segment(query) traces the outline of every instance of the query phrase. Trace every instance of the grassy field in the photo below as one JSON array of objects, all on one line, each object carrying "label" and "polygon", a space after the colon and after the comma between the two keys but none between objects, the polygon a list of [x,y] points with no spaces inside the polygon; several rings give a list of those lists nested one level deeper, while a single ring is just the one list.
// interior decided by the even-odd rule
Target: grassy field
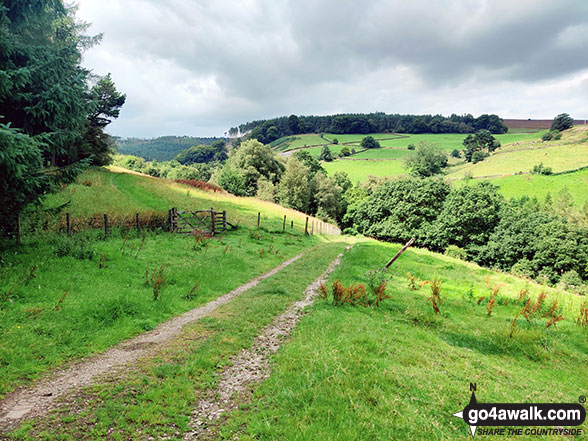
[{"label": "grassy field", "polygon": [[348,174],[350,179],[353,184],[364,181],[371,175],[380,177],[407,174],[403,161],[359,161],[337,160],[332,162],[323,162],[322,165],[330,176],[339,171],[344,171]]},{"label": "grassy field", "polygon": [[80,176],[75,184],[69,186],[59,193],[47,196],[45,207],[56,207],[71,200],[71,204],[65,209],[75,218],[85,218],[93,216],[102,216],[103,212],[113,217],[113,223],[116,224],[116,218],[133,217],[135,212],[153,211],[164,215],[172,206],[179,209],[204,210],[213,208],[217,211],[227,210],[228,222],[248,227],[257,227],[257,213],[261,212],[261,225],[268,230],[281,231],[284,214],[289,220],[294,220],[294,231],[299,233],[304,231],[305,215],[295,210],[288,209],[273,203],[253,198],[238,197],[227,193],[216,193],[204,191],[167,180],[126,173],[123,168],[111,167],[111,171],[104,169],[91,169]]},{"label": "grassy field", "polygon": [[[392,297],[377,308],[333,306],[330,301],[318,301],[310,314],[304,317],[290,342],[277,353],[271,377],[256,390],[251,401],[233,413],[220,431],[220,439],[261,440],[415,440],[471,439],[468,426],[452,414],[463,409],[469,400],[469,382],[477,383],[479,402],[575,402],[588,388],[588,379],[580,367],[588,363],[588,331],[574,323],[581,300],[570,294],[549,290],[542,312],[557,298],[565,318],[554,327],[546,328],[546,319],[538,316],[529,323],[521,316],[511,338],[511,324],[522,303],[518,298],[519,289],[527,288],[534,300],[543,287],[511,276],[493,272],[450,258],[420,250],[409,250],[391,268],[391,277],[386,292]],[[331,277],[331,282],[337,279],[346,284],[367,282],[366,271],[381,267],[401,246],[368,242],[356,245]],[[438,277],[443,283],[441,313],[436,315],[427,299],[430,295],[429,285],[412,292],[407,285],[407,271],[423,280]],[[487,302],[493,286],[499,289],[494,310],[488,315]]]},{"label": "grassy field", "polygon": [[308,146],[317,145],[328,144],[330,143],[316,134],[303,134],[287,137],[283,137],[271,143],[271,146],[278,151],[284,151]]},{"label": "grassy field", "polygon": [[[507,198],[518,198],[522,195],[526,195],[530,197],[536,197],[542,201],[549,192],[552,197],[566,188],[574,199],[574,205],[581,207],[588,202],[588,169],[575,172],[559,175],[550,176],[540,175],[521,175],[490,179],[488,180],[500,188],[500,192]],[[462,180],[458,181],[453,181],[452,185],[458,186],[467,185],[465,181]]]},{"label": "grassy field", "polygon": [[[326,240],[324,236],[304,237],[305,214],[252,198],[239,198],[226,194],[206,192],[160,179],[93,168],[81,175],[76,183],[47,198],[44,206],[53,207],[70,202],[66,209],[71,215],[75,231],[71,238],[55,233],[25,233],[23,247],[4,243],[0,271],[0,328],[3,338],[0,348],[0,396],[31,379],[72,359],[104,350],[117,342],[153,327],[167,318],[193,308],[234,288],[304,250]],[[165,219],[165,214],[172,205],[184,209],[204,209],[227,210],[229,222],[240,225],[239,230],[226,232],[220,237],[199,242],[194,237],[129,229],[118,225],[126,219],[134,219],[134,213],[155,213]],[[151,274],[161,269],[166,280],[165,289],[155,302],[153,288],[145,280],[146,270]],[[102,213],[109,213],[111,233],[105,241],[103,231],[83,228],[88,218],[98,218],[98,228],[102,227]],[[289,220],[286,232],[282,233],[283,215]],[[262,213],[260,230],[256,231],[258,211]]]},{"label": "grassy field", "polygon": [[183,335],[154,357],[144,360],[124,378],[114,376],[79,393],[73,407],[63,407],[46,419],[26,422],[14,435],[12,439],[24,440],[35,439],[68,440],[84,435],[85,439],[165,439],[182,440],[181,434],[188,430],[187,424],[194,406],[203,393],[216,384],[219,370],[229,363],[229,358],[241,349],[250,346],[255,336],[276,316],[280,314],[293,302],[303,297],[302,290],[324,271],[329,262],[343,249],[344,242],[322,243],[278,274],[266,280],[197,323],[184,328]]},{"label": "grassy field", "polygon": [[469,175],[473,177],[506,175],[522,172],[530,172],[533,167],[541,163],[545,166],[552,168],[553,172],[559,172],[576,169],[588,165],[588,143],[583,139],[588,132],[587,128],[578,128],[567,134],[560,141],[540,142],[522,142],[518,144],[510,144],[499,149],[490,157],[476,164],[470,163],[455,167],[449,171],[448,177],[460,179]]},{"label": "grassy field", "polygon": [[399,159],[401,160],[411,153],[411,150],[406,149],[386,148],[380,148],[378,149],[372,149],[361,152],[354,155],[353,154],[353,158],[362,159]]}]

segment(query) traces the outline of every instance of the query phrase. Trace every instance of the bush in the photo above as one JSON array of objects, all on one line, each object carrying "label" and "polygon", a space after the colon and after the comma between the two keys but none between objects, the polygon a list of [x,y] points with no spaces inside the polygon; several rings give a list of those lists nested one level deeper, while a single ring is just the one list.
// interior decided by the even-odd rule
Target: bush
[{"label": "bush", "polygon": [[533,278],[535,274],[534,268],[529,260],[524,258],[514,264],[511,268],[510,272],[518,276],[529,278]]},{"label": "bush", "polygon": [[362,139],[360,146],[365,149],[380,148],[380,143],[371,136],[367,136]]},{"label": "bush", "polygon": [[582,287],[583,282],[581,278],[578,273],[574,270],[570,270],[561,275],[560,282],[564,287],[576,292],[580,288]]},{"label": "bush", "polygon": [[340,152],[343,156],[350,156],[351,153],[349,147],[345,147],[347,146],[343,147],[342,148]]},{"label": "bush", "polygon": [[481,151],[476,151],[472,154],[471,161],[474,165],[475,164],[482,161],[486,158],[490,156],[489,155],[487,152]]},{"label": "bush", "polygon": [[455,245],[449,245],[446,249],[444,254],[447,256],[463,260],[467,260],[467,254],[466,250]]},{"label": "bush", "polygon": [[532,174],[550,175],[554,172],[552,172],[552,168],[543,166],[543,162],[539,164],[534,166],[532,170],[531,171]]},{"label": "bush", "polygon": [[52,242],[55,246],[54,254],[60,257],[70,256],[82,260],[92,260],[96,253],[95,249],[91,243],[91,240],[87,235],[77,234],[70,237],[63,235],[55,235]]},{"label": "bush", "polygon": [[409,144],[407,147],[408,150],[415,150],[415,145],[413,144]]},{"label": "bush", "polygon": [[433,144],[419,143],[419,144],[416,150],[406,158],[405,163],[406,167],[410,170],[411,175],[421,177],[429,177],[441,173],[441,169],[447,165],[448,161],[447,155],[439,148]]},{"label": "bush", "polygon": [[451,156],[454,158],[460,158],[461,155],[460,154],[459,150],[455,149],[451,152]]},{"label": "bush", "polygon": [[547,133],[543,134],[541,139],[544,141],[549,141],[553,139],[553,134],[550,132],[545,132]]},{"label": "bush", "polygon": [[338,145],[339,144],[339,140],[337,138],[333,138],[332,142],[334,145]]}]

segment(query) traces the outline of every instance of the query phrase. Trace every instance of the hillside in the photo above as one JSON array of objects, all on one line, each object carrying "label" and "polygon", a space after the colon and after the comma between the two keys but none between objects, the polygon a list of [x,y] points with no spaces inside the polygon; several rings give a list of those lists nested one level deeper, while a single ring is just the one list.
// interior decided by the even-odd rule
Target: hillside
[{"label": "hillside", "polygon": [[[588,201],[587,197],[585,171],[579,170],[588,165],[588,142],[588,127],[580,125],[563,133],[562,140],[545,142],[541,141],[541,136],[546,132],[529,129],[495,136],[503,145],[491,157],[477,164],[467,164],[462,161],[451,159],[449,167],[445,170],[447,179],[455,186],[465,185],[464,177],[476,179],[487,179],[501,188],[501,192],[508,198],[525,195],[542,199],[549,193],[554,194],[560,192],[565,187],[571,194],[575,205],[581,206]],[[289,155],[292,151],[305,150],[317,159],[323,146],[327,145],[335,157],[345,145],[357,152],[348,157],[338,158],[331,162],[323,162],[322,166],[331,176],[338,171],[345,171],[354,184],[366,181],[369,176],[385,177],[404,176],[409,174],[404,165],[404,159],[412,152],[406,147],[410,144],[416,145],[420,142],[430,143],[436,145],[448,153],[455,149],[462,150],[464,134],[434,134],[400,135],[382,133],[369,135],[380,141],[382,149],[362,150],[359,144],[365,135],[346,135],[324,134],[322,138],[317,135],[302,135],[286,138],[276,141],[276,150],[283,155]],[[553,169],[554,175],[531,175],[530,170],[540,163]],[[332,144],[334,138],[338,140],[338,145]],[[317,143],[312,148],[310,142]]]},{"label": "hillside", "polygon": [[208,145],[217,140],[225,138],[208,137],[170,136],[165,136],[151,139],[131,138],[115,138],[117,152],[121,154],[138,156],[147,160],[168,161],[174,159],[180,152],[193,146],[197,146],[202,144]]}]

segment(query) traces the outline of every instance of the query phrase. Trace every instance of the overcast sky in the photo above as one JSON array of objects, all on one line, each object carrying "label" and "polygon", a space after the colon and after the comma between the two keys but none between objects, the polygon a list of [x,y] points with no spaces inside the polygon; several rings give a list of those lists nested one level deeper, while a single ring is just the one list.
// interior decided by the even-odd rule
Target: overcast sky
[{"label": "overcast sky", "polygon": [[88,32],[105,34],[102,43],[86,52],[84,64],[99,76],[111,72],[118,89],[128,97],[118,120],[106,128],[113,135],[144,137],[168,135],[222,136],[229,128],[248,121],[292,114],[300,115],[382,111],[388,113],[434,114],[495,113],[505,118],[549,119],[564,111],[582,120],[588,115],[588,0],[393,0],[385,1],[325,0],[79,0],[78,18],[92,24]]}]

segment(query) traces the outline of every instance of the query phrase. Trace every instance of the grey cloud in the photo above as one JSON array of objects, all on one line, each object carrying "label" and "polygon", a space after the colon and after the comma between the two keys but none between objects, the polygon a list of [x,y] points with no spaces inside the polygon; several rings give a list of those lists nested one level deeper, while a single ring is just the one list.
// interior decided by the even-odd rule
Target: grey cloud
[{"label": "grey cloud", "polygon": [[[582,0],[521,0],[377,1],[293,0],[285,2],[266,0],[237,1],[157,0],[103,0],[99,8],[96,0],[81,0],[80,16],[94,24],[92,31],[106,34],[99,51],[89,53],[87,59],[97,73],[113,71],[119,88],[127,93],[128,101],[114,129],[135,134],[141,130],[154,134],[153,122],[163,108],[167,113],[158,130],[185,128],[184,132],[219,130],[248,120],[292,113],[327,113],[339,111],[427,112],[429,108],[447,114],[472,105],[469,93],[490,94],[503,87],[513,88],[500,109],[509,108],[508,97],[522,96],[522,91],[535,84],[563,80],[571,75],[588,69],[588,59],[580,55],[588,37],[588,3]],[[443,97],[450,89],[452,105],[438,110],[429,96]],[[522,117],[551,117],[551,111],[546,115],[518,115]],[[480,109],[484,112],[499,111],[496,107]],[[174,103],[162,103],[168,94]],[[551,96],[555,106],[559,97]],[[426,108],[415,108],[419,102]],[[463,109],[474,114],[476,109]]]}]

